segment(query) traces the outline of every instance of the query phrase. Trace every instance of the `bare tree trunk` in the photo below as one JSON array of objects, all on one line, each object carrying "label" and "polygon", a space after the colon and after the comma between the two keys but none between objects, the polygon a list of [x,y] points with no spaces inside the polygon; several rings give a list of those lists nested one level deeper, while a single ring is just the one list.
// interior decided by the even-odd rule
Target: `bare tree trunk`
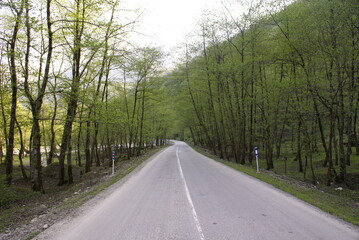
[{"label": "bare tree trunk", "polygon": [[20,148],[18,157],[19,157],[20,166],[23,178],[24,180],[28,179],[23,162],[24,149],[23,134],[21,128],[16,118],[16,124],[19,132],[20,140]]},{"label": "bare tree trunk", "polygon": [[298,168],[299,166],[298,170],[299,172],[303,172],[302,156],[301,151],[302,151],[301,138],[301,129],[302,123],[300,119],[298,123],[297,134],[297,152],[296,159],[298,162]]},{"label": "bare tree trunk", "polygon": [[[72,127],[75,115],[76,115],[77,101],[77,97],[73,97],[70,101],[68,105],[67,115],[65,123],[64,128],[61,144],[59,160],[59,181],[58,186],[63,185],[65,182],[65,166],[64,164],[65,156],[71,142]],[[72,92],[73,94],[77,94],[77,90],[73,89]],[[76,82],[74,88],[78,88],[77,84]]]},{"label": "bare tree trunk", "polygon": [[[70,97],[68,102],[66,118],[64,126],[61,144],[59,160],[59,181],[58,185],[63,185],[65,182],[65,168],[64,164],[66,153],[71,142],[71,138],[72,130],[74,119],[76,115],[78,99],[78,94],[80,86],[80,80],[85,70],[80,71],[81,61],[81,55],[82,45],[81,47],[82,37],[85,25],[85,11],[86,7],[84,1],[85,0],[77,1],[76,12],[77,13],[75,21],[74,38],[72,66],[72,81],[70,93]],[[93,53],[86,63],[85,66],[89,64],[95,54]]]},{"label": "bare tree trunk", "polygon": [[97,167],[99,167],[101,165],[98,152],[98,142],[97,138],[98,140],[99,127],[99,123],[96,121],[94,121],[94,129],[95,127],[93,139],[92,153],[93,155],[92,160],[94,156],[95,160],[95,162]]},{"label": "bare tree trunk", "polygon": [[35,192],[36,191],[44,192],[42,180],[42,174],[41,155],[40,148],[41,144],[40,140],[41,136],[39,122],[39,116],[37,115],[33,115],[34,118],[33,122],[30,148],[32,149],[30,153],[31,182],[32,188]]},{"label": "bare tree trunk", "polygon": [[72,145],[71,136],[70,138],[68,147],[67,158],[67,162],[68,178],[68,185],[73,184],[73,180],[72,163]]},{"label": "bare tree trunk", "polygon": [[17,74],[15,58],[15,52],[17,40],[18,33],[23,12],[26,0],[22,0],[19,9],[16,9],[16,13],[15,24],[13,30],[12,37],[10,43],[10,53],[9,51],[10,59],[10,69],[11,89],[12,93],[11,102],[11,107],[9,127],[8,138],[8,142],[6,152],[5,162],[6,174],[6,183],[10,186],[12,181],[13,163],[13,153],[14,145],[15,125],[16,118],[17,96],[17,92],[18,88],[17,83]]},{"label": "bare tree trunk", "polygon": [[[314,140],[316,133],[316,126],[315,128],[316,122],[314,121],[312,123],[311,140],[312,138],[311,145],[309,151],[310,168],[311,170],[312,180],[312,184],[316,185],[317,183],[317,181],[314,169],[313,162],[313,143],[315,143],[315,138]],[[316,114],[315,112],[314,114]],[[313,118],[314,119],[314,115]]]},{"label": "bare tree trunk", "polygon": [[133,156],[134,155],[132,149],[132,147],[135,148],[135,140],[136,142],[135,129],[136,127],[134,126],[135,122],[135,116],[137,107],[138,97],[138,83],[139,85],[138,81],[136,84],[135,91],[133,109],[132,116],[130,120],[129,140],[129,144],[128,153],[129,157]]},{"label": "bare tree trunk", "polygon": [[[0,95],[1,109],[1,113],[2,119],[4,126],[7,126],[7,119],[5,111],[4,94],[5,96],[4,85],[4,78],[3,73],[4,72],[0,71]],[[8,142],[8,138],[7,127],[4,127],[3,129],[4,133],[5,145],[5,149],[7,149]],[[3,143],[1,139],[0,146],[0,163],[2,163],[3,159]],[[4,54],[3,53],[3,49],[1,49],[0,56],[0,65],[2,65],[2,58]]]},{"label": "bare tree trunk", "polygon": [[91,158],[90,141],[91,129],[90,112],[86,121],[86,127],[85,144],[85,157],[86,161],[85,166],[85,173],[90,172],[91,170],[92,162]]},{"label": "bare tree trunk", "polygon": [[325,159],[323,163],[324,168],[325,167],[327,166],[328,158],[328,149],[325,138],[324,131],[324,130],[321,117],[319,112],[316,100],[314,98],[314,107],[317,119],[320,132],[321,139],[322,145],[324,149],[326,155]]},{"label": "bare tree trunk", "polygon": [[[131,155],[131,128],[130,121],[129,106],[127,97],[126,84],[126,73],[125,70],[123,74],[124,76],[124,87],[123,85],[124,92],[124,106],[126,114],[127,122],[127,127],[129,130],[127,135],[127,130],[125,133],[125,142],[127,149],[127,159],[130,159]],[[128,139],[127,137],[128,134]],[[108,138],[109,140],[109,137]]]},{"label": "bare tree trunk", "polygon": [[[44,192],[42,180],[41,150],[40,152],[41,143],[40,122],[41,109],[45,92],[49,78],[49,74],[53,48],[53,33],[51,28],[52,24],[51,18],[51,0],[46,0],[46,12],[48,40],[47,53],[45,68],[41,83],[39,77],[38,89],[37,94],[34,98],[30,91],[29,82],[28,83],[29,73],[29,58],[31,42],[30,22],[30,18],[29,14],[30,8],[28,0],[26,0],[25,6],[26,8],[27,49],[26,50],[25,60],[24,87],[26,96],[30,102],[32,115],[33,117],[32,135],[30,147],[31,148],[30,153],[31,180],[32,190],[37,191]],[[39,72],[41,73],[42,68],[40,63]]]},{"label": "bare tree trunk", "polygon": [[[344,120],[344,102],[343,89],[341,85],[339,93],[339,105],[338,124],[339,144],[339,160],[340,166],[339,179],[342,181],[346,182],[346,161],[344,145]],[[350,144],[349,141],[348,144]]]},{"label": "bare tree trunk", "polygon": [[141,110],[140,128],[140,135],[139,144],[137,152],[137,156],[140,156],[141,152],[141,150],[143,147],[143,125],[144,121],[145,107],[145,101],[146,85],[146,81],[147,77],[145,77],[143,81],[144,87],[143,85],[142,93]]},{"label": "bare tree trunk", "polygon": [[80,122],[80,124],[77,137],[77,164],[80,168],[82,166],[81,153],[81,136],[82,126],[82,122]]},{"label": "bare tree trunk", "polygon": [[338,166],[339,162],[338,144],[337,138],[336,127],[336,121],[334,121],[334,127],[333,138],[334,152],[335,162],[335,166]]},{"label": "bare tree trunk", "polygon": [[55,139],[56,135],[55,130],[55,122],[57,114],[57,105],[58,105],[56,93],[56,78],[55,76],[54,90],[53,88],[54,107],[53,112],[54,110],[51,120],[50,129],[51,133],[50,144],[50,149],[49,156],[47,160],[47,163],[48,165],[52,163],[55,154],[56,148]]},{"label": "bare tree trunk", "polygon": [[330,125],[329,140],[329,144],[328,149],[329,153],[327,174],[327,185],[330,186],[333,181],[335,177],[335,172],[333,164],[333,141],[335,141],[334,137],[335,125],[335,118],[333,110],[333,104],[331,104],[329,117],[330,117]]},{"label": "bare tree trunk", "polygon": [[[76,160],[77,160],[76,163],[80,168],[82,166],[81,153],[81,144],[82,140],[81,135],[82,137],[83,121],[84,103],[85,102],[82,102],[81,107],[79,113],[79,125],[77,134],[76,145],[77,145],[76,148],[77,149],[76,154],[77,155]],[[81,173],[82,175],[82,171],[81,169]]]}]

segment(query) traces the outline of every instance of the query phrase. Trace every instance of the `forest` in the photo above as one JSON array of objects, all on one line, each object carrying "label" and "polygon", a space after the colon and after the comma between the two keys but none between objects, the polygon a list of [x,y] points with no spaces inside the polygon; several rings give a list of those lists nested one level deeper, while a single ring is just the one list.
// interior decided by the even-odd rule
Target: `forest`
[{"label": "forest", "polygon": [[265,160],[263,168],[273,170],[276,164],[285,165],[283,173],[287,174],[287,163],[295,162],[296,167],[292,171],[301,173],[304,179],[314,184],[320,183],[329,186],[336,182],[352,187],[358,183],[359,128],[358,112],[359,108],[359,5],[357,1],[315,0],[300,0],[288,5],[263,6],[261,1],[257,2],[253,1],[251,6],[240,19],[232,14],[229,8],[223,16],[208,16],[201,23],[191,39],[183,47],[183,62],[167,77],[169,89],[182,89],[171,93],[177,101],[177,112],[188,112],[181,119],[180,126],[186,129],[183,133],[196,145],[201,145],[223,159],[241,164],[255,165],[253,147],[259,147],[260,157]]},{"label": "forest", "polygon": [[224,6],[224,14],[207,14],[183,46],[181,60],[172,71],[164,71],[164,53],[158,47],[134,46],[127,35],[133,30],[137,20],[123,17],[120,0],[96,0],[55,1],[7,0],[1,2],[0,65],[0,180],[11,186],[15,168],[21,170],[21,176],[29,181],[32,190],[44,193],[43,169],[56,162],[59,186],[73,183],[72,168],[77,165],[87,174],[92,168],[110,163],[112,151],[116,151],[119,160],[141,155],[147,148],[164,145],[167,139],[178,138],[206,148],[223,159],[241,164],[254,164],[253,147],[260,148],[260,157],[265,160],[265,169],[270,170],[278,163],[296,162],[296,170],[313,184],[320,182],[330,186],[334,182],[350,185],[358,181],[359,147],[359,6],[356,0],[299,0],[292,3],[253,1],[241,16],[234,15],[230,6]]},{"label": "forest", "polygon": [[167,104],[168,98],[160,76],[163,54],[157,48],[144,46],[133,46],[126,35],[133,30],[136,20],[123,17],[119,0],[108,1],[52,1],[10,0],[1,2],[1,14],[0,53],[0,102],[1,106],[0,129],[0,152],[1,180],[11,187],[14,166],[19,167],[23,178],[29,180],[34,191],[44,192],[43,169],[56,161],[58,168],[58,185],[73,184],[72,166],[80,166],[84,174],[91,171],[92,167],[109,163],[114,150],[118,159],[126,159],[140,155],[145,148],[164,145],[167,138],[171,114]]}]

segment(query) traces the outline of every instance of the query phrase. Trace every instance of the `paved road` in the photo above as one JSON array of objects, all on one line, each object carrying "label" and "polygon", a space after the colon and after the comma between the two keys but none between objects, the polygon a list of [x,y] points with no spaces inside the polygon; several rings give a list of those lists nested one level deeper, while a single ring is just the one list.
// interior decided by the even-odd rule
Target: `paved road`
[{"label": "paved road", "polygon": [[280,240],[299,239],[297,240],[316,239],[334,240],[359,239],[359,232],[357,227],[347,224],[260,181],[222,165],[199,154],[181,141],[176,143],[158,155],[124,184],[91,210],[75,219],[66,228],[55,231],[51,228],[44,232],[38,239],[99,240],[125,239],[131,240],[140,239],[147,240],[168,239],[201,240],[228,240],[271,239]]}]

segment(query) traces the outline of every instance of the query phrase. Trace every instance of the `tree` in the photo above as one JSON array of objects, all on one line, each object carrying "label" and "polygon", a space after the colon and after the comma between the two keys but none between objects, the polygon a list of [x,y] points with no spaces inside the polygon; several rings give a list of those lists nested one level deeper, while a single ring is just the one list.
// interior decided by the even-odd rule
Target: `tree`
[{"label": "tree", "polygon": [[[252,1],[247,13],[239,20],[226,8],[228,17],[220,20],[206,21],[197,32],[203,37],[194,44],[195,55],[190,59],[186,46],[185,58],[169,79],[177,79],[187,91],[187,104],[192,105],[193,111],[185,117],[183,126],[196,144],[203,145],[222,157],[242,163],[252,159],[251,149],[256,145],[262,147],[268,170],[274,168],[274,158],[282,158],[282,145],[290,141],[298,166],[298,170],[306,180],[308,166],[311,171],[311,180],[315,184],[318,178],[313,165],[313,157],[321,144],[326,156],[323,162],[327,170],[326,183],[346,181],[346,169],[350,162],[351,148],[357,133],[357,114],[356,85],[358,51],[357,46],[357,10],[352,1],[321,0],[313,1],[305,1],[282,4],[275,4],[268,8],[259,1]],[[339,175],[335,166],[339,164]]]},{"label": "tree", "polygon": [[8,52],[9,58],[9,68],[11,83],[11,109],[9,126],[8,137],[8,142],[7,144],[5,161],[6,165],[6,181],[9,186],[12,180],[13,164],[14,137],[15,133],[16,113],[17,101],[18,83],[16,59],[16,46],[18,38],[18,34],[23,15],[24,10],[26,1],[22,0],[19,2],[8,1],[5,5],[9,7],[13,11],[14,15],[14,24],[10,40],[6,40],[9,48]]},{"label": "tree", "polygon": [[84,33],[87,5],[84,0],[75,1],[74,11],[73,24],[72,28],[73,40],[71,48],[72,58],[72,79],[67,108],[67,113],[62,136],[60,152],[59,161],[60,165],[59,174],[59,181],[58,185],[63,185],[65,182],[65,167],[64,163],[66,154],[71,143],[72,128],[77,109],[78,95],[80,84],[81,77],[84,75],[87,65],[91,62],[96,51],[92,53],[89,59],[87,60],[83,69],[81,69],[82,43],[82,38]]},{"label": "tree", "polygon": [[[30,52],[32,43],[31,30],[30,13],[31,1],[26,0],[25,5],[26,11],[25,15],[26,37],[26,51],[25,56],[24,79],[24,84],[25,94],[29,101],[31,108],[33,124],[32,125],[30,149],[31,180],[32,190],[37,191],[44,192],[42,177],[41,152],[40,148],[41,146],[41,141],[40,118],[42,106],[50,76],[50,65],[52,60],[53,42],[53,38],[51,12],[51,0],[46,0],[46,14],[47,36],[47,46],[44,48],[47,53],[43,75],[44,76],[38,78],[37,88],[33,93],[30,88],[29,79],[29,72]],[[42,58],[40,58],[40,62],[39,76],[42,72]]]}]

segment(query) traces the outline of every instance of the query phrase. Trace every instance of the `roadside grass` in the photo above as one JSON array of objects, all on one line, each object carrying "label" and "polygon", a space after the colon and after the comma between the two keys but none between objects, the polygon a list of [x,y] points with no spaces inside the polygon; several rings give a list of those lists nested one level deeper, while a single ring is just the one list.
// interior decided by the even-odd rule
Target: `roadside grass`
[{"label": "roadside grass", "polygon": [[[281,155],[287,157],[287,161],[285,163],[284,157],[274,160],[274,167],[271,171],[282,175],[286,175],[295,179],[307,182],[311,182],[312,175],[310,167],[309,160],[306,167],[304,155],[302,158],[304,170],[303,174],[299,172],[299,162],[295,161],[295,157],[296,153],[292,150],[290,144],[283,144],[281,152]],[[336,183],[335,186],[339,187],[339,186],[353,190],[359,191],[359,155],[355,155],[355,149],[353,146],[351,157],[351,166],[346,166],[347,177],[349,180],[346,185],[345,183]],[[315,174],[316,179],[320,184],[325,185],[326,181],[327,167],[323,167],[323,163],[325,159],[325,153],[322,151],[318,151],[313,154],[313,166]],[[335,159],[333,159],[334,163],[334,168],[338,175],[340,170],[338,165],[335,163]],[[265,166],[265,159],[259,157],[260,166]],[[358,193],[356,201],[359,201],[359,195]],[[284,170],[287,168],[287,171]]]},{"label": "roadside grass", "polygon": [[12,209],[8,209],[1,211],[0,216],[0,229],[2,229],[6,227],[7,225],[7,219],[11,218],[11,217],[14,212]]},{"label": "roadside grass", "polygon": [[[322,184],[313,185],[306,182],[302,178],[298,176],[303,174],[293,174],[284,176],[280,171],[267,171],[260,168],[260,173],[257,173],[254,166],[246,165],[242,165],[223,160],[200,147],[190,144],[193,149],[202,154],[212,159],[232,168],[247,174],[269,184],[302,200],[321,209],[322,210],[353,224],[359,226],[359,191],[346,188],[340,191],[334,189],[334,187],[329,187]],[[265,162],[260,160],[260,166],[264,166]],[[298,170],[293,166],[286,165],[294,170]],[[352,159],[353,164],[357,164],[356,160]],[[289,173],[289,169],[287,169],[287,173]],[[355,169],[350,171],[355,172]]]},{"label": "roadside grass", "polygon": [[[43,169],[45,194],[34,192],[30,189],[29,180],[23,180],[19,167],[14,167],[13,184],[9,188],[5,183],[5,176],[3,172],[0,172],[0,233],[7,229],[17,227],[19,222],[25,224],[37,216],[44,214],[47,210],[51,209],[57,212],[70,210],[80,206],[99,193],[124,177],[135,169],[146,160],[167,146],[164,146],[159,148],[149,149],[140,156],[131,158],[130,160],[123,160],[116,162],[115,166],[116,172],[112,177],[112,169],[106,164],[100,167],[93,167],[91,172],[80,175],[81,168],[77,166],[73,166],[74,175],[75,179],[75,183],[71,185],[57,186],[58,181],[57,176],[58,172],[57,167],[57,162]],[[38,234],[40,232],[34,232],[35,235],[29,235],[27,239],[30,239]]]},{"label": "roadside grass", "polygon": [[32,233],[27,236],[24,240],[31,240],[32,239],[41,233],[41,231],[36,231]]}]

